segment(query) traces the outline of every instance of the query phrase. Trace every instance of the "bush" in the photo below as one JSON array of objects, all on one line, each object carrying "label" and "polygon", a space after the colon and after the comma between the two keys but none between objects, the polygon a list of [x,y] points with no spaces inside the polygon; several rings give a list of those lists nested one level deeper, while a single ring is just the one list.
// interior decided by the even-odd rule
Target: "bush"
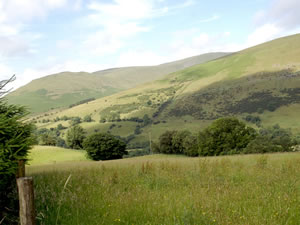
[{"label": "bush", "polygon": [[74,126],[82,122],[80,117],[72,117],[70,121],[70,123],[73,127]]},{"label": "bush", "polygon": [[92,119],[90,115],[86,115],[83,120],[85,122],[92,122]]},{"label": "bush", "polygon": [[198,141],[197,137],[193,135],[188,135],[190,136],[185,137],[182,144],[184,149],[184,154],[188,156],[195,157],[199,155],[198,148]]},{"label": "bush", "polygon": [[172,131],[167,131],[162,134],[159,138],[159,140],[158,144],[156,144],[154,148],[156,152],[168,154],[170,154],[174,153],[172,144],[173,136],[178,132],[174,130]]},{"label": "bush", "polygon": [[247,126],[242,122],[235,118],[223,118],[215,120],[209,127],[207,127],[204,131],[200,132],[198,137],[199,143],[199,155],[205,156],[222,155],[240,153],[248,144],[251,141],[256,138],[256,131],[252,128]]},{"label": "bush", "polygon": [[87,152],[88,157],[94,160],[105,160],[120,159],[124,156],[123,155],[127,154],[126,149],[126,143],[116,138],[112,135],[105,133],[97,133],[89,136],[84,140],[83,144],[84,148]]},{"label": "bush", "polygon": [[269,138],[265,136],[260,135],[251,141],[243,151],[243,153],[247,154],[258,153],[278,152],[282,151],[282,147],[273,143]]},{"label": "bush", "polygon": [[78,125],[75,125],[75,126],[69,129],[67,133],[67,143],[68,147],[69,147],[73,149],[82,149],[83,145],[83,141],[85,137],[85,132],[83,128]]},{"label": "bush", "polygon": [[292,135],[290,131],[291,130],[280,128],[279,124],[272,127],[259,129],[259,136],[257,136],[254,140],[250,142],[248,146],[245,148],[244,153],[260,153],[275,152],[279,152],[292,151],[292,146],[297,143],[292,139]]},{"label": "bush", "polygon": [[173,153],[176,154],[183,154],[185,151],[184,144],[183,146],[184,141],[187,137],[191,136],[191,132],[190,132],[186,130],[182,131],[178,131],[175,133],[174,134],[172,138],[172,145]]},{"label": "bush", "polygon": [[[15,198],[16,192],[16,185],[15,176],[18,166],[18,159],[26,159],[28,151],[33,143],[33,139],[31,135],[33,129],[33,125],[23,122],[24,117],[28,114],[24,107],[9,105],[0,98],[0,221],[4,218],[3,224],[18,224],[13,219],[17,219],[18,211],[18,205]],[[0,83],[0,91],[1,89],[1,81]]]}]

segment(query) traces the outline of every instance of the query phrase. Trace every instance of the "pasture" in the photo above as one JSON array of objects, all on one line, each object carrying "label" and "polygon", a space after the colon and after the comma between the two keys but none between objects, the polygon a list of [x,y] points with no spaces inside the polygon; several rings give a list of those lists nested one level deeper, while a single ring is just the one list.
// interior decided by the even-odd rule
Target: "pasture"
[{"label": "pasture", "polygon": [[87,225],[102,224],[189,224],[254,225],[299,224],[300,218],[300,152],[296,153],[287,153],[259,155],[241,155],[221,157],[191,158],[180,156],[155,155],[119,160],[100,162],[87,161],[58,163],[50,165],[37,165],[27,166],[27,172],[34,177],[36,200],[37,218],[38,224],[64,224],[83,224]]},{"label": "pasture", "polygon": [[83,150],[74,150],[62,148],[51,146],[34,146],[29,152],[28,159],[29,159],[27,164],[32,165],[53,164],[60,163],[58,162],[74,161],[78,161],[87,160],[85,155],[85,151]]}]

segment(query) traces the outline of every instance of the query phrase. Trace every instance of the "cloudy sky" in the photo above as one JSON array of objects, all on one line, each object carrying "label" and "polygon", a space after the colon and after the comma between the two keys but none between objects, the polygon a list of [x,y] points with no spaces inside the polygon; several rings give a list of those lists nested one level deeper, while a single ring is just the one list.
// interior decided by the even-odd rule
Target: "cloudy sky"
[{"label": "cloudy sky", "polygon": [[205,53],[219,51],[236,51],[279,37],[300,32],[300,0],[228,0],[224,1],[218,0],[0,0],[0,80],[5,79],[15,73],[17,77],[13,87],[19,87],[39,77],[63,71],[86,71],[90,72],[113,67],[149,65],[154,65]]}]

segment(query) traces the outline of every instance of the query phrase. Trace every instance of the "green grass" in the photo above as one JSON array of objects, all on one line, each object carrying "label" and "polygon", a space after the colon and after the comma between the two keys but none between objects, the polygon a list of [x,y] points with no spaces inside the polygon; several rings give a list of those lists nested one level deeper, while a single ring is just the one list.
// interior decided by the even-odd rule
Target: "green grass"
[{"label": "green grass", "polygon": [[87,160],[85,155],[85,151],[81,150],[74,150],[56,147],[50,146],[34,146],[34,148],[30,150],[28,157],[29,160],[28,163],[30,165],[55,164],[60,162],[73,161],[83,161]]},{"label": "green grass", "polygon": [[34,177],[36,200],[37,220],[39,224],[83,224],[87,225],[102,224],[188,224],[253,225],[262,224],[266,225],[283,224],[298,225],[300,220],[300,184],[299,173],[300,153],[287,153],[283,154],[256,155],[198,158],[192,158],[177,156],[154,155],[129,159],[103,162],[86,162],[62,163],[49,166],[27,166],[28,173]]},{"label": "green grass", "polygon": [[21,104],[27,106],[31,112],[36,113],[44,112],[49,110],[52,108],[65,107],[82,100],[94,97],[95,98],[99,98],[111,95],[118,92],[132,88],[138,85],[158,79],[163,76],[182,69],[227,55],[227,53],[209,53],[193,57],[156,66],[149,66],[117,68],[94,72],[95,73],[79,72],[74,73],[70,72],[64,72],[47,76],[34,80],[28,84],[18,89],[7,96],[8,101],[13,104]]}]

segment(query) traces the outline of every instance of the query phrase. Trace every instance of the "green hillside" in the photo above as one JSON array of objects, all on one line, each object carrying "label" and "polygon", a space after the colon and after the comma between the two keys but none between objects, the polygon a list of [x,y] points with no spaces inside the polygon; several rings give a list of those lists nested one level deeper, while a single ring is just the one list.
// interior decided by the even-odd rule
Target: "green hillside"
[{"label": "green hillside", "polygon": [[104,97],[136,86],[140,84],[158,79],[165,75],[182,69],[220,57],[227,55],[227,53],[210,53],[177,61],[156,66],[117,68],[100,71],[92,73],[81,72],[77,73],[67,72],[51,75],[35,80],[11,93],[7,97],[10,103],[17,104],[21,104],[29,107],[30,111],[35,112],[44,112],[49,110],[52,108],[65,107],[87,99]]},{"label": "green hillside", "polygon": [[[147,142],[149,138],[156,139],[164,130],[179,129],[188,129],[192,131],[196,131],[205,127],[218,117],[227,116],[236,116],[242,119],[249,115],[260,118],[262,126],[272,125],[277,123],[284,128],[290,127],[295,132],[299,132],[300,122],[299,116],[300,104],[300,35],[294,35],[262,44],[216,60],[194,66],[169,74],[162,79],[150,82],[128,90],[62,111],[56,111],[46,115],[40,115],[33,118],[39,127],[51,128],[62,122],[66,126],[70,126],[68,121],[62,121],[58,118],[65,116],[71,117],[78,116],[82,118],[87,115],[91,115],[94,122],[80,124],[90,133],[97,131],[109,132],[116,135],[133,138],[133,142]],[[142,119],[146,113],[153,122],[146,124],[140,120],[133,119],[136,117]],[[254,127],[259,124],[252,124]]]}]

